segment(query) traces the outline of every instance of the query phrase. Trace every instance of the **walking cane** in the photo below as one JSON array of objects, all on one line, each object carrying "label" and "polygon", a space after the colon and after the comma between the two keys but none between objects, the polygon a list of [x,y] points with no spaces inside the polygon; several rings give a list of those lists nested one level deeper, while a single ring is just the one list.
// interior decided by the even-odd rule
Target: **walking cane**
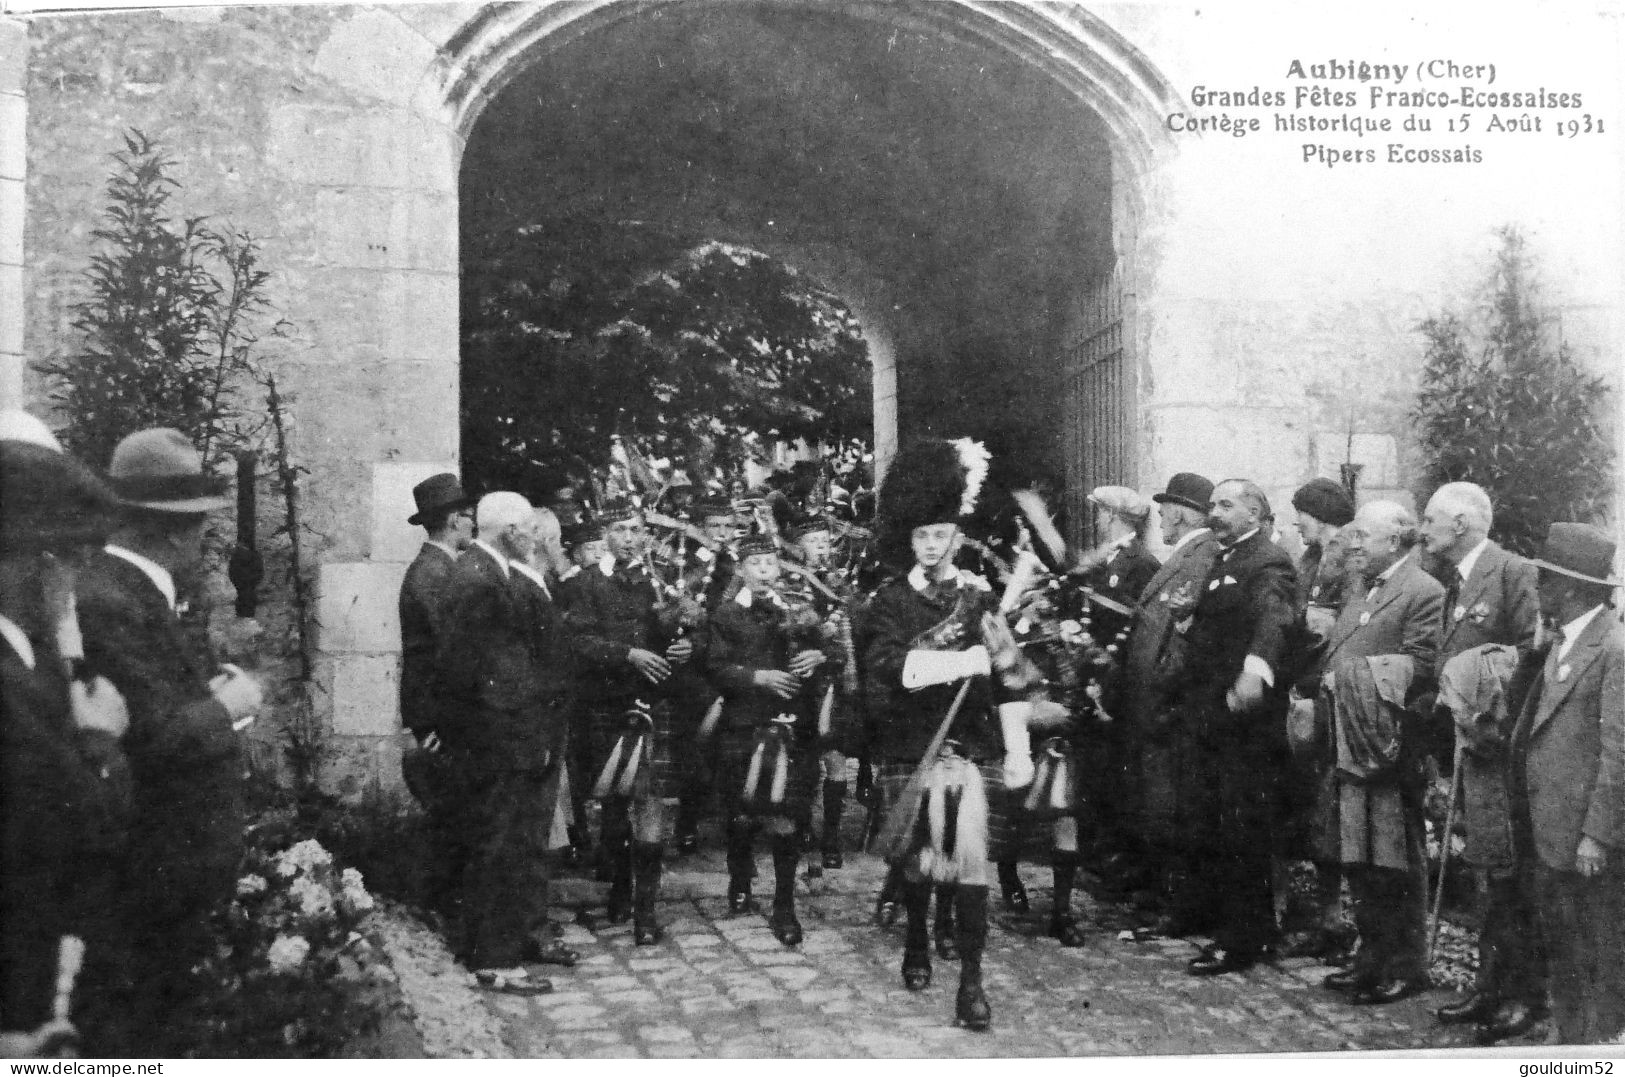
[{"label": "walking cane", "polygon": [[1427,958],[1430,966],[1434,955],[1441,915],[1447,871],[1458,808],[1463,750],[1463,741],[1458,731],[1454,745],[1451,785],[1448,801],[1446,823],[1440,842],[1440,865],[1430,923],[1427,946]]}]

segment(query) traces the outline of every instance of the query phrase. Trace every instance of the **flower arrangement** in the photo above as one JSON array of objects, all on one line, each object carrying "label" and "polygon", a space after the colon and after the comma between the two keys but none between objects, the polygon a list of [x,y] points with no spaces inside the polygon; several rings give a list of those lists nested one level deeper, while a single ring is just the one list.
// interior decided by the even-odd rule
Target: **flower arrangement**
[{"label": "flower arrangement", "polygon": [[318,840],[305,839],[280,849],[252,844],[244,860],[233,899],[217,920],[219,947],[209,970],[222,1004],[215,1007],[213,1037],[236,1054],[250,1056],[333,1057],[360,1038],[377,1031],[382,1017],[395,998],[394,975],[367,929],[374,902],[359,871],[340,867]]}]

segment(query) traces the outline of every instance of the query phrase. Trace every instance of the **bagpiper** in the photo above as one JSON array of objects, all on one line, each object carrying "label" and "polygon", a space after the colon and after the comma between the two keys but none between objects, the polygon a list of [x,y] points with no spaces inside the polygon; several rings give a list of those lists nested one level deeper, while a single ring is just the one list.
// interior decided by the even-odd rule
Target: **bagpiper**
[{"label": "bagpiper", "polygon": [[885,824],[878,842],[891,867],[889,879],[908,916],[901,978],[915,992],[930,986],[932,971],[928,918],[933,887],[938,897],[938,954],[961,960],[955,1019],[965,1027],[984,1031],[992,1022],[981,971],[988,921],[989,860],[1015,861],[1014,793],[1007,788],[1031,781],[1031,762],[1023,702],[998,705],[993,669],[1013,667],[1019,658],[995,631],[990,649],[988,620],[995,617],[995,600],[987,582],[953,568],[960,521],[971,513],[987,469],[988,455],[978,442],[932,440],[904,448],[892,462],[879,493],[883,554],[913,566],[882,585],[869,604],[859,645],[868,701],[870,750]]}]

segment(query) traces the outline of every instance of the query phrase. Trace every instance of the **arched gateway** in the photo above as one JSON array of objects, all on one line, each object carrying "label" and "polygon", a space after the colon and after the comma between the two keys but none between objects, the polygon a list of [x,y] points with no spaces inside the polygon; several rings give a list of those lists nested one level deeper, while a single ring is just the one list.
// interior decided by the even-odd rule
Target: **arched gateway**
[{"label": "arched gateway", "polygon": [[[469,186],[501,171],[472,161],[485,130],[512,120],[524,92],[609,54],[632,61],[650,34],[738,46],[719,73],[734,81],[753,68],[780,76],[738,97],[723,122],[750,126],[762,92],[776,93],[786,119],[845,135],[869,157],[864,183],[885,185],[914,168],[919,198],[897,185],[875,204],[894,224],[813,225],[848,213],[807,213],[788,237],[761,204],[732,192],[686,223],[715,225],[824,279],[855,307],[874,346],[878,448],[888,456],[901,429],[966,428],[997,443],[1003,430],[1029,437],[1066,478],[1072,500],[1094,483],[1153,481],[1136,392],[1149,334],[1136,303],[1150,294],[1143,236],[1158,216],[1156,175],[1170,152],[1162,117],[1178,108],[1176,94],[1143,55],[1100,19],[1075,5],[955,2],[752,3],[747,0],[568,0],[556,3],[299,8],[220,16],[248,54],[261,17],[307,41],[294,78],[269,65],[240,129],[253,151],[231,159],[228,179],[183,177],[203,205],[260,233],[303,346],[279,360],[279,376],[294,407],[294,452],[313,475],[305,507],[322,541],[318,579],[318,703],[338,749],[340,786],[396,772],[398,634],[393,598],[420,536],[404,524],[413,483],[457,463],[459,215],[470,212]],[[188,114],[188,68],[152,72],[148,108],[168,110],[152,127],[177,146],[217,142],[208,116]],[[796,77],[855,80],[849,121],[823,100],[816,115],[797,111],[798,88]],[[29,104],[35,139],[55,110],[73,108],[71,70]],[[143,14],[136,37],[182,39],[198,16]],[[52,175],[53,216],[94,212],[96,190],[81,181],[81,210]],[[799,55],[741,53],[764,34],[795,45]],[[847,192],[826,175],[817,206],[840,209]],[[34,34],[35,64],[42,46],[67,56],[78,45]],[[999,398],[986,384],[989,371],[1025,387]],[[627,67],[619,79],[649,96],[659,87]],[[61,301],[42,311],[30,300],[35,319],[60,323]],[[752,143],[779,153],[807,131],[791,130],[779,144]],[[30,273],[65,277],[68,259]],[[597,71],[607,99],[618,81]],[[568,162],[577,146],[549,155]],[[900,116],[905,126],[874,134]],[[597,174],[613,189],[615,169]]]}]

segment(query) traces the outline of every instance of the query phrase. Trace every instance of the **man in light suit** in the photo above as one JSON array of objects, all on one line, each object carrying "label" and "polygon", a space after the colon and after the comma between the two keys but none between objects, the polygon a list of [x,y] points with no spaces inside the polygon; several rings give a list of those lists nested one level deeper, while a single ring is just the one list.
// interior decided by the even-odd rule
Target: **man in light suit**
[{"label": "man in light suit", "polygon": [[[1434,681],[1444,590],[1420,565],[1415,550],[1419,538],[1414,514],[1396,502],[1378,501],[1363,506],[1344,532],[1351,580],[1318,669],[1320,686],[1316,707],[1327,756],[1316,821],[1316,860],[1342,865],[1349,882],[1361,944],[1352,968],[1326,976],[1326,987],[1350,992],[1356,1004],[1388,1004],[1427,988],[1425,834],[1423,812],[1424,779],[1407,710],[1400,708],[1397,743],[1386,744],[1379,763],[1370,761],[1351,744],[1361,726],[1369,729],[1383,718],[1382,710],[1429,689]],[[1380,670],[1367,659],[1409,658],[1409,670],[1399,670],[1389,691],[1377,686]],[[1363,699],[1352,698],[1352,691],[1363,678],[1371,678],[1374,689]]]},{"label": "man in light suit", "polygon": [[1540,557],[1538,591],[1542,614],[1559,628],[1539,678],[1527,696],[1513,732],[1510,769],[1516,841],[1520,858],[1532,863],[1548,966],[1554,1041],[1571,1044],[1608,1042],[1625,1030],[1625,635],[1612,608],[1614,541],[1599,528],[1573,523],[1554,523]]},{"label": "man in light suit", "polygon": [[1138,839],[1152,863],[1164,906],[1155,928],[1161,934],[1181,936],[1212,925],[1201,921],[1211,912],[1192,901],[1185,863],[1191,805],[1182,800],[1183,768],[1190,766],[1193,744],[1171,723],[1167,686],[1170,671],[1178,665],[1184,644],[1182,630],[1192,613],[1218,552],[1218,542],[1205,524],[1213,487],[1208,479],[1190,472],[1172,475],[1164,491],[1152,496],[1158,504],[1162,537],[1171,549],[1167,559],[1145,586],[1135,607],[1120,685],[1122,703],[1113,710],[1121,715],[1134,778],[1129,783],[1136,801],[1131,810]]},{"label": "man in light suit", "polygon": [[[1481,1022],[1478,1038],[1486,1043],[1528,1031],[1545,1010],[1545,976],[1530,880],[1515,869],[1507,797],[1506,744],[1510,726],[1463,744],[1460,756],[1460,794],[1467,834],[1462,859],[1477,871],[1485,904],[1479,942],[1479,966],[1474,988],[1466,998],[1435,1011],[1442,1023]],[[1535,568],[1487,538],[1493,520],[1490,496],[1476,484],[1460,482],[1443,485],[1429,500],[1421,522],[1426,551],[1441,562],[1446,589],[1444,630],[1439,655],[1439,668],[1460,653],[1487,644],[1509,645],[1526,652],[1533,646],[1538,620]]]}]

